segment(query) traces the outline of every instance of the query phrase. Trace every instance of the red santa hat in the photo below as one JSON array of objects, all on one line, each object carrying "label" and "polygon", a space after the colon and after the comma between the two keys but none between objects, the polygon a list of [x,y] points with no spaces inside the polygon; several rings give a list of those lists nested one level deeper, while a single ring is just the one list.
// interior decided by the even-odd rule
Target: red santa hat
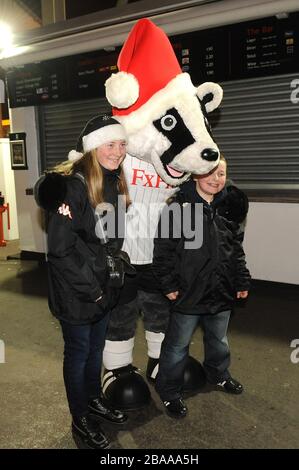
[{"label": "red santa hat", "polygon": [[106,82],[106,96],[113,108],[113,115],[120,118],[120,121],[128,123],[127,117],[133,117],[129,120],[134,127],[141,127],[153,118],[153,114],[165,111],[165,107],[172,106],[175,98],[180,91],[191,89],[192,95],[196,93],[188,74],[183,74],[170,42],[163,30],[147,19],[141,19],[135,25],[131,31],[120,53],[117,64],[119,72],[111,76]]}]

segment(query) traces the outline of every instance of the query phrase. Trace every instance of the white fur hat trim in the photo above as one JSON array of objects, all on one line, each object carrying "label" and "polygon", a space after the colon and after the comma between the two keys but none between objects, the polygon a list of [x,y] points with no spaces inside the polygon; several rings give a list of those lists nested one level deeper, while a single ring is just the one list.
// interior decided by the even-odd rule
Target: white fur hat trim
[{"label": "white fur hat trim", "polygon": [[79,160],[81,157],[82,159],[83,153],[78,152],[75,150],[71,150],[68,154],[68,160],[73,161]]},{"label": "white fur hat trim", "polygon": [[82,141],[84,153],[92,150],[106,143],[111,142],[118,140],[122,140],[126,141],[127,137],[124,128],[119,124],[112,124],[100,128],[82,137]]}]

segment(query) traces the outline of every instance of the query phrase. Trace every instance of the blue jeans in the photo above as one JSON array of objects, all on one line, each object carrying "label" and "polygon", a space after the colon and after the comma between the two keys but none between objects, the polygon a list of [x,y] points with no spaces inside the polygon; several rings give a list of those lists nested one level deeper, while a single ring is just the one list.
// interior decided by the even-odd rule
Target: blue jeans
[{"label": "blue jeans", "polygon": [[64,351],[63,374],[70,412],[74,416],[82,416],[88,414],[88,401],[94,398],[99,397],[101,389],[100,381],[102,362],[102,355],[105,343],[106,332],[109,319],[108,313],[104,318],[95,323],[84,325],[74,325],[61,321],[61,325],[64,339]]},{"label": "blue jeans", "polygon": [[185,364],[188,358],[190,341],[197,326],[200,323],[203,329],[204,354],[205,356],[203,365],[209,382],[216,383],[228,379],[230,376],[228,369],[230,362],[230,353],[226,334],[230,317],[230,311],[224,311],[214,315],[186,315],[174,312],[171,315],[167,331],[162,345],[159,363],[159,370],[156,382],[156,389],[163,401],[176,399],[182,397]]}]

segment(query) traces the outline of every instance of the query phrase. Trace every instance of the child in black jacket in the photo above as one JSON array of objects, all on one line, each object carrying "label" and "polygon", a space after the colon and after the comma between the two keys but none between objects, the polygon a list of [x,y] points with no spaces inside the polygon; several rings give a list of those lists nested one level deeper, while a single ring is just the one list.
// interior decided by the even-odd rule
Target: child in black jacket
[{"label": "child in black jacket", "polygon": [[[166,411],[171,417],[178,418],[186,416],[187,408],[182,399],[182,389],[185,363],[188,357],[189,344],[193,333],[200,322],[204,332],[204,341],[205,359],[203,364],[207,379],[211,383],[222,387],[229,393],[240,394],[243,390],[242,385],[231,377],[228,369],[230,362],[230,353],[226,335],[233,302],[236,297],[245,299],[248,295],[250,275],[246,265],[244,252],[242,246],[242,234],[237,223],[233,222],[226,217],[223,202],[228,195],[225,185],[226,179],[226,161],[222,155],[219,166],[207,175],[196,176],[190,181],[182,185],[179,191],[162,213],[154,250],[154,274],[158,278],[162,291],[173,304],[169,325],[162,346],[156,388],[164,404]],[[168,236],[162,233],[167,215],[170,219]],[[202,233],[202,243],[198,243],[198,235]],[[189,235],[185,230],[189,224]],[[196,235],[192,240],[191,232]],[[197,212],[202,208],[203,212]]]}]

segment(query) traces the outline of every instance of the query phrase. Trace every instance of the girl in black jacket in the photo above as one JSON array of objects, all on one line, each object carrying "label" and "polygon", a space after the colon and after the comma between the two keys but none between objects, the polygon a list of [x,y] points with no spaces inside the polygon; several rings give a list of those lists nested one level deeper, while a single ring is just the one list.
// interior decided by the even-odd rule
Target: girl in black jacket
[{"label": "girl in black jacket", "polygon": [[117,217],[118,195],[122,195],[124,211],[129,202],[127,189],[121,164],[126,154],[126,135],[121,125],[114,118],[97,116],[87,123],[78,140],[77,151],[70,152],[71,161],[63,163],[41,180],[36,189],[40,205],[48,210],[48,261],[49,283],[49,305],[52,312],[60,321],[65,345],[64,352],[64,379],[69,406],[72,417],[72,431],[75,441],[79,447],[97,448],[106,448],[110,445],[100,426],[92,418],[96,418],[117,424],[123,424],[128,418],[120,411],[109,408],[103,399],[100,386],[100,378],[105,337],[110,311],[117,301],[118,289],[109,285],[107,265],[107,248],[115,253],[120,249],[123,240],[116,235],[107,245],[102,244],[97,235],[100,226],[96,222],[96,213],[103,203],[110,203],[114,209],[113,214]]},{"label": "girl in black jacket", "polygon": [[[248,294],[250,275],[246,265],[244,252],[242,246],[242,234],[237,223],[231,221],[226,217],[225,198],[229,197],[225,188],[226,176],[226,161],[222,156],[218,167],[207,175],[195,176],[193,180],[183,184],[179,191],[162,214],[159,227],[159,232],[155,242],[153,267],[155,275],[159,280],[163,293],[173,302],[170,320],[161,351],[156,388],[164,404],[167,414],[178,419],[187,415],[187,408],[182,399],[183,378],[191,337],[198,324],[202,325],[204,333],[205,360],[203,365],[208,381],[224,388],[226,392],[238,394],[243,391],[242,385],[231,377],[228,369],[230,362],[230,353],[226,335],[233,302],[235,298],[246,298]],[[168,237],[162,233],[165,220],[169,216],[170,220]],[[199,233],[203,235],[199,244]],[[199,207],[203,209],[203,213],[198,212]],[[187,235],[186,227],[190,227]],[[216,208],[221,205],[222,210]]]}]

